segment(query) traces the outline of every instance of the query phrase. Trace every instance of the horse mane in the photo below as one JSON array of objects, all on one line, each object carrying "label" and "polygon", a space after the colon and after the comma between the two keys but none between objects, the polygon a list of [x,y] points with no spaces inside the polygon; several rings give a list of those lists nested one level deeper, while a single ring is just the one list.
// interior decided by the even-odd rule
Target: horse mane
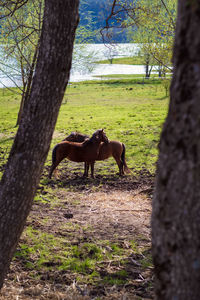
[{"label": "horse mane", "polygon": [[89,136],[85,134],[83,134],[79,132],[78,132],[74,131],[76,132],[71,132],[70,136],[71,135],[80,136],[82,137],[89,138]]},{"label": "horse mane", "polygon": [[86,139],[84,139],[86,140],[82,142],[82,145],[86,145],[90,143],[90,139],[88,138]]},{"label": "horse mane", "polygon": [[71,132],[71,134],[66,137],[63,141],[70,141],[77,142],[81,143],[79,142],[84,142],[85,138],[86,139],[90,137],[87,135],[82,134],[78,132]]},{"label": "horse mane", "polygon": [[100,131],[102,130],[96,130],[91,137],[86,139],[82,144],[85,145],[93,143],[96,139],[96,137],[99,132]]}]

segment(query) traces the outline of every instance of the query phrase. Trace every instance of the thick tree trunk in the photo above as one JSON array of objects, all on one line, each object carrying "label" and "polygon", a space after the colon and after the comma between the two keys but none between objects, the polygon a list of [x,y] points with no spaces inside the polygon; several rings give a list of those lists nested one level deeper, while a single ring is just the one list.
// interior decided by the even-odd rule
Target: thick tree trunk
[{"label": "thick tree trunk", "polygon": [[29,101],[25,103],[23,115],[7,164],[0,186],[0,286],[2,286],[4,278],[8,269],[12,256],[28,215],[36,189],[49,148],[59,109],[65,90],[68,81],[71,64],[73,45],[76,27],[78,23],[78,8],[79,0],[45,0],[45,6],[44,19],[41,40],[37,64]]},{"label": "thick tree trunk", "polygon": [[174,65],[174,73],[171,88],[171,97],[169,111],[163,130],[160,143],[160,152],[158,164],[156,187],[153,203],[152,229],[153,258],[155,267],[156,287],[156,299],[163,300],[196,300],[200,299],[200,37],[199,33],[200,25],[200,1],[195,1],[179,0],[178,15],[173,59]]}]

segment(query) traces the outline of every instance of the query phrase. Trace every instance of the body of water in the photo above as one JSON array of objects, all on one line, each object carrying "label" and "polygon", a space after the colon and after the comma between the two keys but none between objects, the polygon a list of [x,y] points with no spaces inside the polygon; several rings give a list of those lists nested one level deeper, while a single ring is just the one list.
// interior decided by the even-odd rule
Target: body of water
[{"label": "body of water", "polygon": [[[95,64],[94,61],[109,59],[114,58],[125,57],[137,55],[140,49],[139,44],[117,44],[113,45],[97,44],[88,44],[86,45],[75,45],[73,62],[70,77],[70,82],[75,82],[84,80],[101,79],[101,77],[95,78],[94,76],[110,75],[117,74],[145,74],[145,70],[144,66],[138,65],[104,64]],[[0,73],[0,87],[11,87],[15,86],[14,81],[12,80],[4,74]],[[19,85],[20,81],[15,79]]]},{"label": "body of water", "polygon": [[93,71],[89,72],[79,71],[72,71],[70,77],[70,82],[75,82],[88,80],[101,79],[101,76],[105,75],[124,74],[145,74],[145,70],[144,66],[140,65],[135,65],[111,64],[97,64]]}]

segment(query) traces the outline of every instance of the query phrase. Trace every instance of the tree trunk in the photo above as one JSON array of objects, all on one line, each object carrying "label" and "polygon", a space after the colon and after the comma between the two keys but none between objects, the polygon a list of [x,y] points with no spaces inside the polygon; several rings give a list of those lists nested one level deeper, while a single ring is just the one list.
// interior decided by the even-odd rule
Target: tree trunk
[{"label": "tree trunk", "polygon": [[58,113],[68,80],[71,65],[73,45],[76,27],[78,23],[78,0],[45,0],[45,8],[43,25],[39,53],[29,101],[25,103],[23,115],[2,179],[0,186],[0,287],[1,287],[21,233],[23,229],[26,219],[31,207],[32,202],[49,148]]},{"label": "tree trunk", "polygon": [[149,78],[149,66],[150,68],[149,61],[150,63],[149,59],[149,57],[148,53],[146,58],[145,65],[145,70],[146,78]]},{"label": "tree trunk", "polygon": [[173,58],[174,70],[173,78],[171,86],[171,97],[168,115],[161,135],[159,160],[158,161],[156,187],[153,203],[152,224],[152,235],[153,259],[155,267],[156,289],[156,299],[163,300],[196,300],[200,298],[200,50],[200,35],[198,34],[200,26],[200,1],[195,1],[179,0],[178,15]]},{"label": "tree trunk", "polygon": [[22,116],[24,104],[26,92],[25,93],[25,89],[27,88],[23,87],[22,98],[21,97],[20,107],[18,112],[17,121],[15,127],[17,127],[20,123]]}]

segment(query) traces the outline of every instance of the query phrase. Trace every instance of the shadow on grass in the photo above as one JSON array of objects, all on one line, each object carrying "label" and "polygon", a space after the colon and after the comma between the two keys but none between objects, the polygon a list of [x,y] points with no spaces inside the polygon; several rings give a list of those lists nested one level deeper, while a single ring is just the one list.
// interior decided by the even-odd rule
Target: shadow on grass
[{"label": "shadow on grass", "polygon": [[99,272],[101,278],[97,286],[101,286],[103,284],[104,287],[115,286],[120,290],[120,287],[126,287],[126,292],[134,290],[136,296],[149,299],[153,299],[153,275],[151,257],[151,250],[149,249],[144,251],[140,254],[138,253],[136,254],[132,253],[131,256],[124,260],[114,261],[110,261],[109,269],[105,267]]},{"label": "shadow on grass", "polygon": [[83,177],[82,172],[69,173],[69,171],[65,173],[60,175],[58,180],[54,177],[51,179],[44,179],[41,183],[45,185],[51,186],[53,188],[66,188],[71,190],[75,192],[80,191],[89,190],[93,190],[97,191],[100,190],[104,190],[108,191],[119,189],[117,190],[127,191],[137,189],[143,186],[149,186],[152,192],[154,181],[154,176],[147,170],[144,169],[136,173],[129,175],[120,176],[116,174],[103,175],[99,174],[94,177],[96,178],[87,177]]},{"label": "shadow on grass", "polygon": [[164,96],[160,98],[155,99],[160,101],[168,99],[170,97],[168,96]]}]

